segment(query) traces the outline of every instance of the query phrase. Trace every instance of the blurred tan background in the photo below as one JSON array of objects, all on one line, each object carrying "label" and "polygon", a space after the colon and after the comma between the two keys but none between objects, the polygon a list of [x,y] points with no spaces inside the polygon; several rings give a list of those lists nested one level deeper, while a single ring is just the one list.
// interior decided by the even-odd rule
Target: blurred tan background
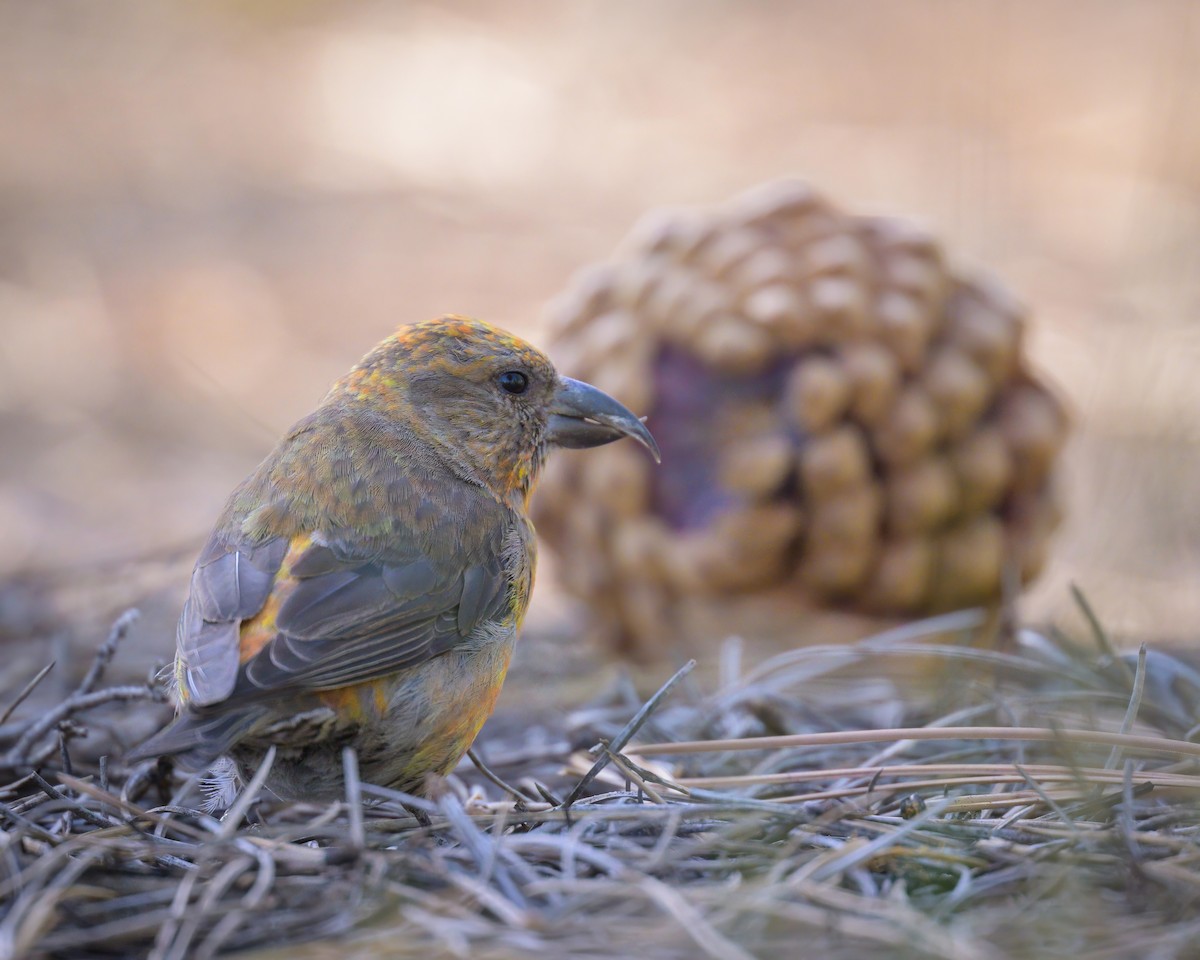
[{"label": "blurred tan background", "polygon": [[[0,0],[0,637],[12,641],[95,629],[130,601],[148,606],[142,634],[166,656],[191,557],[230,488],[366,349],[398,324],[446,312],[474,313],[537,339],[542,306],[582,264],[605,257],[642,212],[657,205],[712,204],[769,177],[802,176],[849,209],[907,215],[932,226],[957,261],[985,265],[1034,307],[1031,354],[1072,406],[1079,427],[1065,472],[1069,513],[1051,565],[1025,606],[1031,616],[1069,616],[1068,581],[1078,582],[1121,638],[1200,641],[1200,3],[1183,0],[943,0],[784,2],[716,0],[401,3],[300,1]],[[531,617],[534,628],[562,621],[548,563]]]}]

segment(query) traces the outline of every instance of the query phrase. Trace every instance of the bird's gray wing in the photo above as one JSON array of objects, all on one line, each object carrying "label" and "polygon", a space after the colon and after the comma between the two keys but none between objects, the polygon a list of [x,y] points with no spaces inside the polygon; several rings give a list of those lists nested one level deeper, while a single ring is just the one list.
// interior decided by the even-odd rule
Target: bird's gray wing
[{"label": "bird's gray wing", "polygon": [[189,701],[197,706],[223,701],[234,689],[238,675],[240,630],[242,622],[255,616],[262,610],[275,585],[275,578],[288,546],[286,538],[274,538],[263,543],[234,545],[218,532],[212,535],[202,551],[193,571],[189,592],[177,628],[177,676]]},{"label": "bird's gray wing", "polygon": [[483,625],[511,617],[511,584],[502,564],[499,536],[495,547],[461,569],[439,563],[420,551],[389,549],[387,558],[365,560],[340,544],[314,543],[297,557],[280,589],[282,599],[275,617],[275,637],[244,664],[235,692],[252,696],[292,689],[330,689],[369,681],[415,665],[468,642]]},{"label": "bird's gray wing", "polygon": [[[510,583],[497,550],[460,571],[448,571],[420,553],[397,559],[366,561],[339,547],[315,542],[299,552],[283,575],[277,577],[289,543],[281,537],[257,548],[210,544],[198,561],[179,627],[178,645],[182,682],[186,685],[189,702],[198,707],[217,703],[235,694],[252,696],[292,689],[329,689],[377,679],[465,643],[482,624],[505,619],[510,615]],[[273,637],[242,664],[241,625],[263,610],[272,594],[278,595]]]}]

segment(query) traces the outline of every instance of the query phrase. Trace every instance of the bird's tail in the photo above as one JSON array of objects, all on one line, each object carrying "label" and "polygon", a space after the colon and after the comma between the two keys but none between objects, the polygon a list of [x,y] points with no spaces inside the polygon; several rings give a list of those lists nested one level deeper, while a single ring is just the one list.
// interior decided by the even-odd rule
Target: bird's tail
[{"label": "bird's tail", "polygon": [[183,769],[195,771],[206,769],[221,756],[228,754],[233,745],[265,718],[265,709],[248,708],[241,710],[215,712],[185,711],[165,728],[125,754],[126,761],[130,763],[161,756],[171,756]]}]

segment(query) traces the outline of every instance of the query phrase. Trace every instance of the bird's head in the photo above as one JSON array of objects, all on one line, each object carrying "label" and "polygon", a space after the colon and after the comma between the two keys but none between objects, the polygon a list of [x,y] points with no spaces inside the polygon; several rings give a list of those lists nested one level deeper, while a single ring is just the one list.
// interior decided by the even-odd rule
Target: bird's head
[{"label": "bird's head", "polygon": [[407,427],[434,444],[443,457],[502,497],[529,496],[548,448],[555,446],[578,448],[598,446],[628,436],[640,442],[658,460],[658,445],[638,417],[605,393],[589,385],[559,375],[548,358],[529,343],[499,328],[469,318],[450,316],[402,328],[371,351],[330,393],[356,404],[365,404]]}]

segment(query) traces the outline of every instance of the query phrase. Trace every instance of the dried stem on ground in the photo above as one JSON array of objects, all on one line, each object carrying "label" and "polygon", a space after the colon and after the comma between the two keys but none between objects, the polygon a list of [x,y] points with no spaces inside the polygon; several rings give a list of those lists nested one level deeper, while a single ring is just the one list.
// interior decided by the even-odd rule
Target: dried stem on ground
[{"label": "dried stem on ground", "polygon": [[[637,711],[619,694],[565,717],[555,734],[525,726],[482,742],[436,797],[421,799],[359,781],[355,755],[346,753],[346,798],[330,805],[277,803],[256,775],[221,816],[203,812],[198,785],[183,784],[169,805],[141,807],[116,793],[128,773],[114,756],[105,769],[67,770],[57,741],[83,729],[96,704],[151,693],[141,688],[98,688],[104,669],[129,622],[119,620],[84,681],[58,709],[22,720],[19,702],[1,729],[5,782],[0,795],[0,957],[206,957],[299,941],[285,955],[336,958],[450,955],[497,959],[533,955],[745,958],[790,953],[799,937],[825,957],[847,958],[884,950],[891,956],[947,957],[1185,955],[1200,934],[1195,905],[1200,896],[1200,747],[1193,743],[1200,687],[1188,687],[1193,668],[1155,650],[1130,659],[1026,629],[1007,653],[932,642],[950,623],[966,641],[983,618],[964,614],[913,625],[850,647],[795,649],[726,682],[709,697],[670,682]],[[946,680],[931,690],[901,691],[888,677],[896,657],[937,659]],[[590,753],[566,746],[591,741]]]}]

